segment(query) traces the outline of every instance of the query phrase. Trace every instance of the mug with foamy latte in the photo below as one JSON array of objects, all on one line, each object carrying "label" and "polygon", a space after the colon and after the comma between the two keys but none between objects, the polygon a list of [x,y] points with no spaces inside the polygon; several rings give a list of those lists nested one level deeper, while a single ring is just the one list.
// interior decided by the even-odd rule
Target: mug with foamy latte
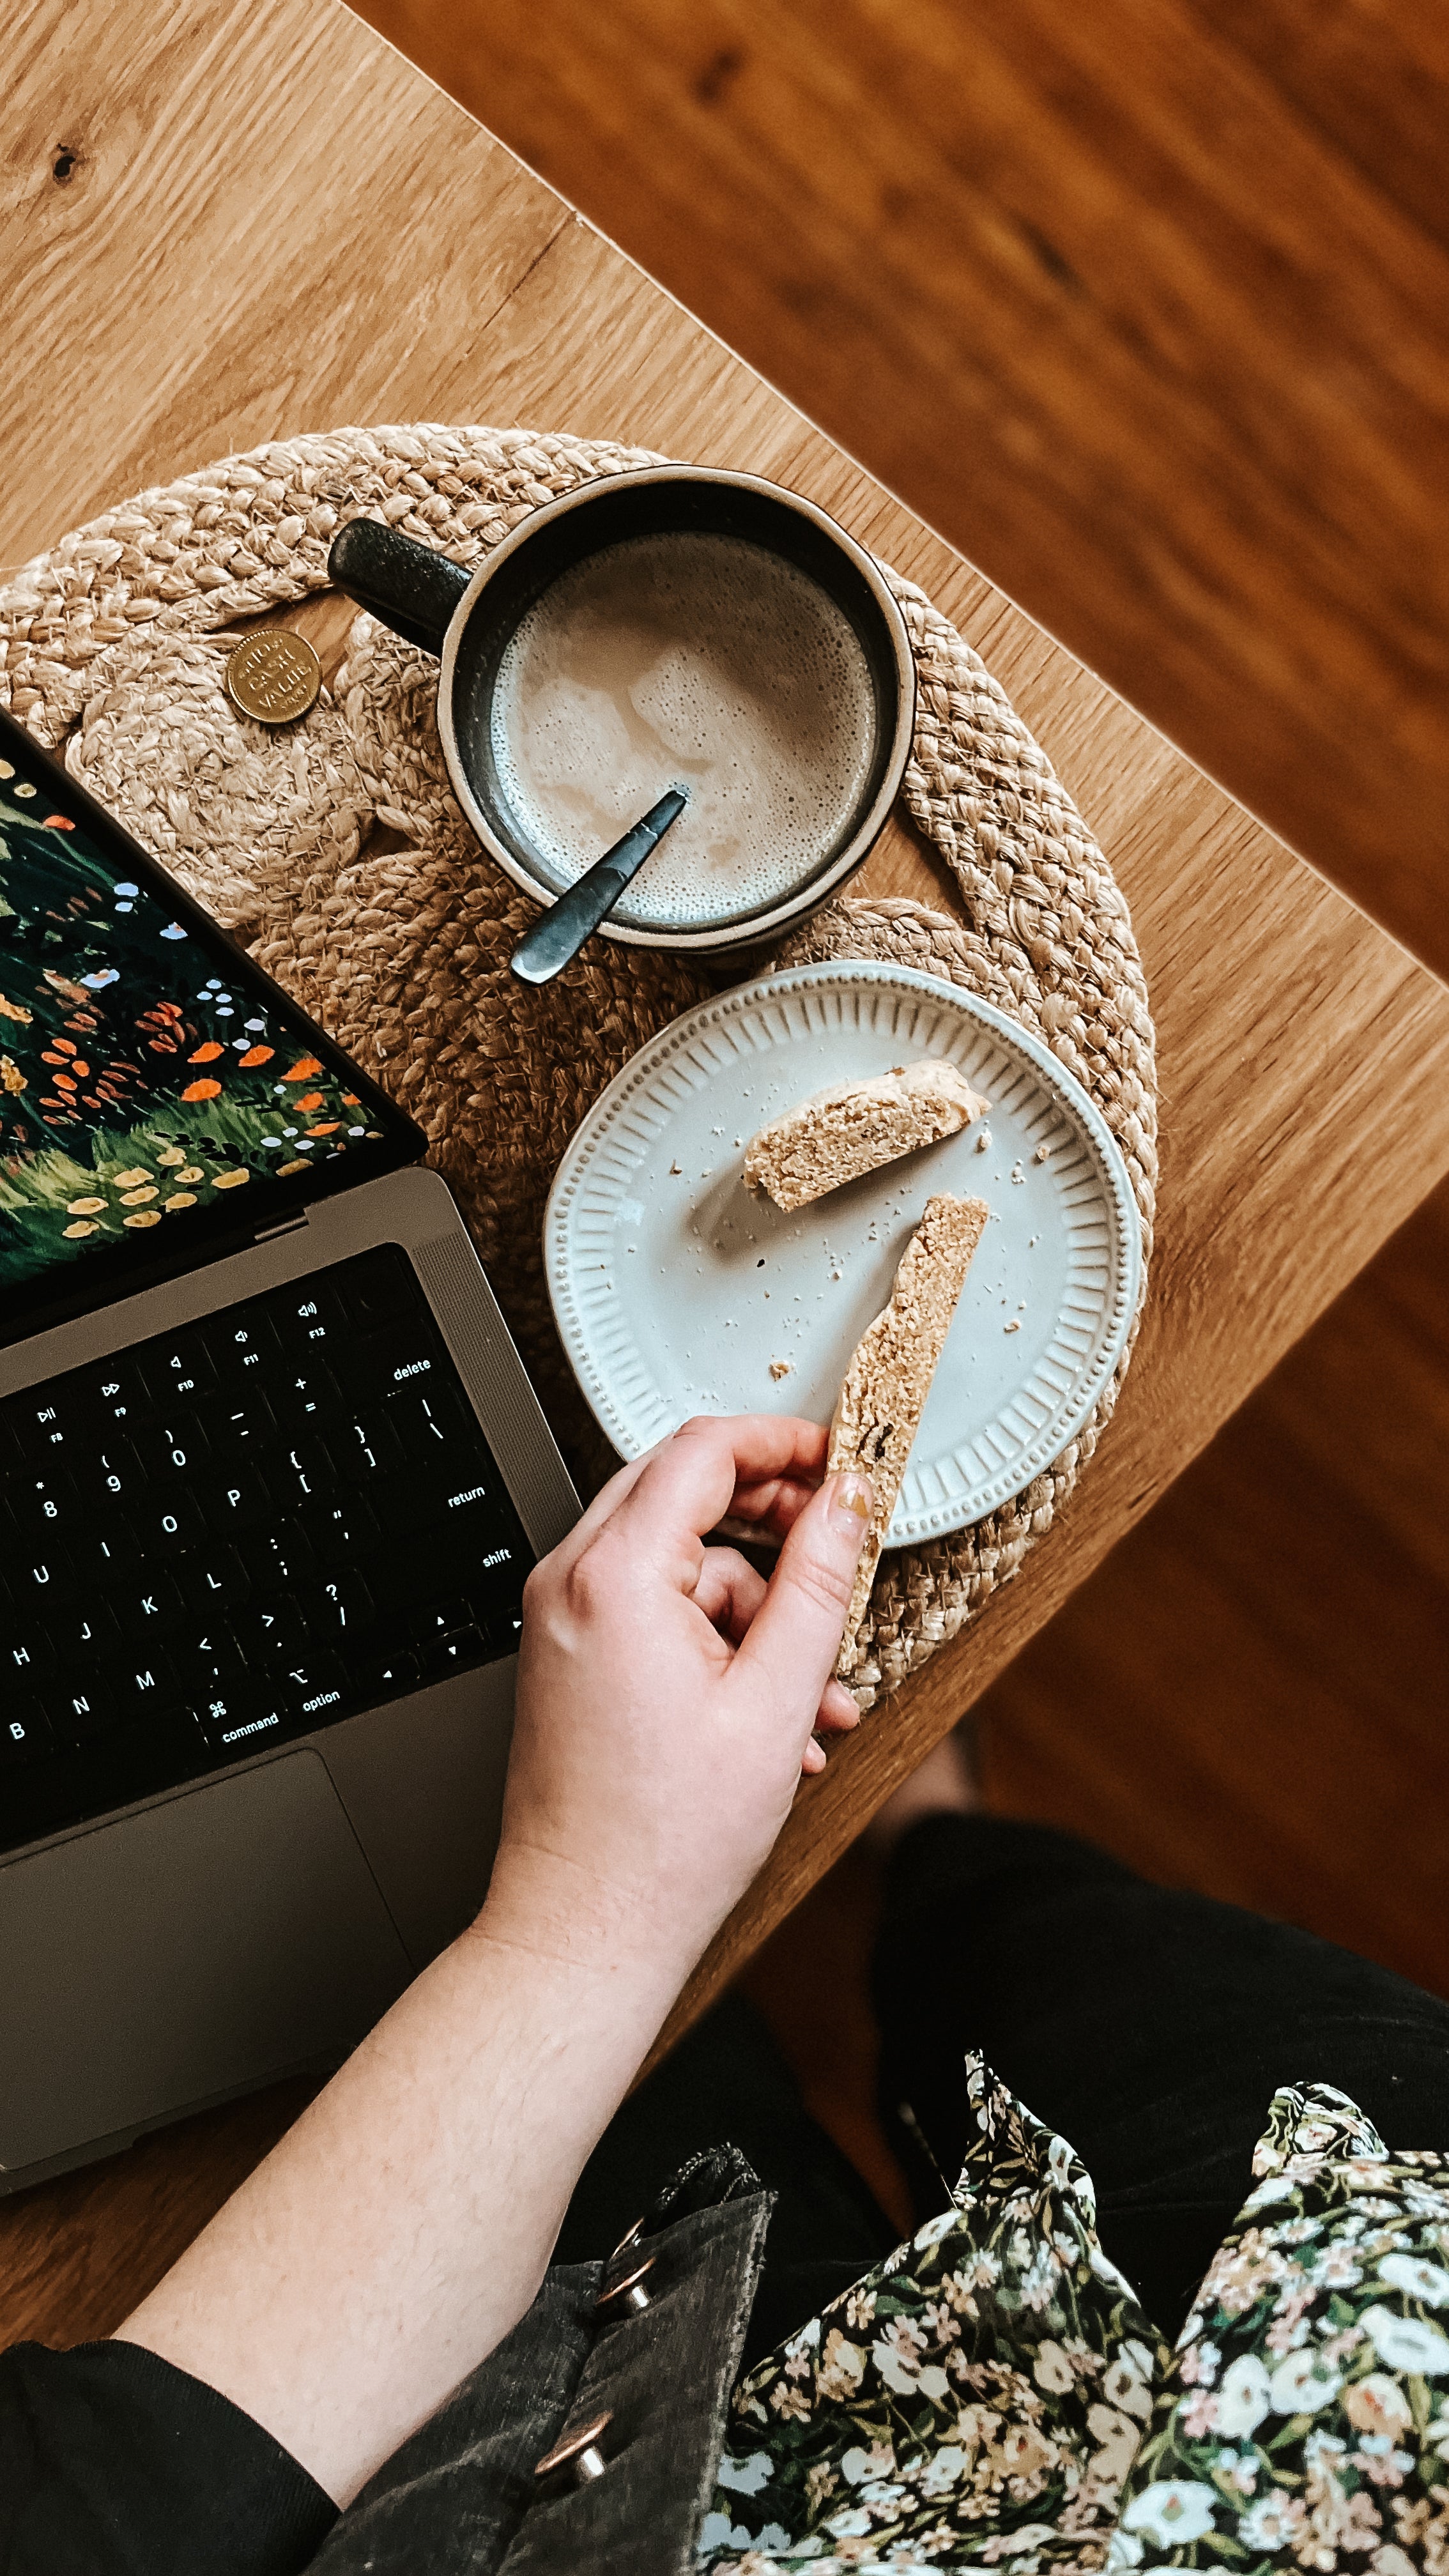
[{"label": "mug with foamy latte", "polygon": [[884,824],[910,752],[915,671],[902,616],[873,559],[813,503],[753,476],[666,465],[590,481],[531,514],[472,572],[372,519],[352,520],[333,543],[329,570],[339,586],[408,639],[440,655],[439,726],[454,790],[485,848],[542,905],[562,894],[672,786],[687,790],[687,809],[637,874],[604,926],[604,935],[635,944],[717,952],[751,948],[814,911],[862,862]]}]

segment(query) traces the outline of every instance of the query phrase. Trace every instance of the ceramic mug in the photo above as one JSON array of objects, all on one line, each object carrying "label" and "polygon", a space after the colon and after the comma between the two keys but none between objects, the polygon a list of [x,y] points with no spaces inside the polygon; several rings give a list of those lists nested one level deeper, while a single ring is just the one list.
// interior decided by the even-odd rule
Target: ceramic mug
[{"label": "ceramic mug", "polygon": [[551,904],[579,874],[531,834],[499,764],[499,668],[522,622],[553,584],[602,551],[634,540],[690,532],[745,541],[803,573],[843,615],[868,675],[861,698],[869,738],[851,791],[831,815],[797,881],[701,919],[697,895],[686,918],[650,918],[643,899],[621,903],[601,934],[629,944],[689,952],[747,951],[811,915],[860,866],[885,824],[911,751],[916,670],[901,612],[873,558],[812,502],[752,475],[667,464],[588,481],[530,514],[471,571],[377,520],[357,518],[338,533],[328,561],[333,582],[404,638],[439,656],[438,725],[453,789],[481,843],[507,874],[543,907]]}]

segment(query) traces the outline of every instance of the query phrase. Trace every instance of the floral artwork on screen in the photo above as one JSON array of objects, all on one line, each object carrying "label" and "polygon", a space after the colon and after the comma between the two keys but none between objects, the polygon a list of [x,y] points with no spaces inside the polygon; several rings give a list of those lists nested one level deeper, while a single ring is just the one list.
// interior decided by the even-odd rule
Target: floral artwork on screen
[{"label": "floral artwork on screen", "polygon": [[209,939],[170,917],[163,893],[121,875],[80,826],[47,806],[45,793],[0,760],[0,1291],[97,1247],[137,1244],[265,1178],[301,1176],[313,1162],[377,1137],[358,1098],[308,1047],[305,1033],[247,971],[219,932]]}]

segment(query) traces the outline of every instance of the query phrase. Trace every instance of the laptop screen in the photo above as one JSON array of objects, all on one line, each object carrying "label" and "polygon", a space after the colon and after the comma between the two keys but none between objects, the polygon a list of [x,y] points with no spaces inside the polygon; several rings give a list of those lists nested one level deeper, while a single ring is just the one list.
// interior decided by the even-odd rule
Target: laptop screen
[{"label": "laptop screen", "polygon": [[208,1258],[224,1243],[284,1220],[289,1208],[420,1156],[423,1136],[120,828],[11,722],[0,716],[0,1339]]}]

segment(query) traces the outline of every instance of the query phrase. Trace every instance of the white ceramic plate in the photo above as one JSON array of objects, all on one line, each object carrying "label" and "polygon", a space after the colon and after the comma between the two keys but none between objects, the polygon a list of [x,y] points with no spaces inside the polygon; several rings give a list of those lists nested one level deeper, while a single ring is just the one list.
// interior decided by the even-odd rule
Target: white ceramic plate
[{"label": "white ceramic plate", "polygon": [[[545,1255],[555,1318],[580,1383],[603,1429],[624,1458],[637,1455],[694,1413],[775,1410],[827,1422],[854,1345],[887,1300],[901,1252],[932,1193],[984,1196],[993,1216],[971,1267],[911,1455],[886,1544],[900,1547],[971,1524],[1017,1493],[1061,1453],[1086,1420],[1121,1354],[1139,1293],[1140,1226],[1125,1167],[1099,1111],[1042,1042],[955,986],[907,969],[868,963],[803,967],[733,991],[682,1016],[631,1059],[582,1123],[560,1165],[545,1215]],[[742,1150],[757,1127],[813,1092],[929,1054],[949,1058],[993,1105],[984,1121],[788,1215],[744,1186]]]}]

